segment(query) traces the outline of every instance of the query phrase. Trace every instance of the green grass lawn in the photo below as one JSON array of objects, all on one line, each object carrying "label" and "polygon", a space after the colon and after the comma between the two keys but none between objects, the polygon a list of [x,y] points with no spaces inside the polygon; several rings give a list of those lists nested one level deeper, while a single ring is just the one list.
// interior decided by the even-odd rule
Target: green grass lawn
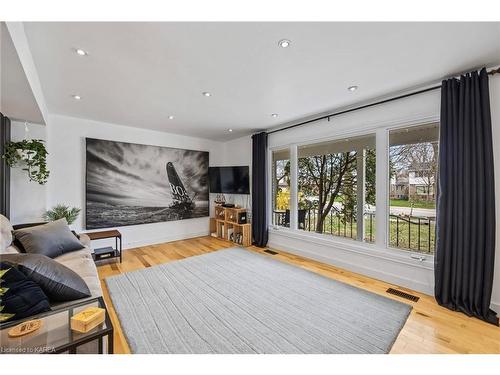
[{"label": "green grass lawn", "polygon": [[[416,201],[414,202],[413,203],[413,207],[416,208],[435,209],[436,206],[435,201]],[[397,207],[411,207],[411,203],[407,200],[397,199],[391,199],[390,202],[390,206]]]}]

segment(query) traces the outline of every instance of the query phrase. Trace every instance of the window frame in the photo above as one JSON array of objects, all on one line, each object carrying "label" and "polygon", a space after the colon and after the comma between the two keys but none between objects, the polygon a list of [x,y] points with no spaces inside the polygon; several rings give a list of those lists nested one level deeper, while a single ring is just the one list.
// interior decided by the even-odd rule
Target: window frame
[{"label": "window frame", "polygon": [[[390,190],[389,169],[389,133],[394,130],[416,127],[432,123],[439,123],[440,119],[438,115],[424,117],[386,122],[367,124],[354,129],[343,130],[326,137],[313,137],[297,142],[281,144],[268,148],[268,175],[272,177],[272,152],[281,150],[288,149],[290,154],[290,228],[280,227],[272,225],[273,204],[272,199],[272,179],[268,181],[268,209],[269,231],[274,232],[281,232],[292,238],[302,238],[311,242],[322,243],[366,254],[389,259],[407,264],[418,265],[429,269],[434,267],[434,254],[423,254],[409,250],[400,249],[389,246],[389,219],[390,209],[389,194]],[[297,227],[298,203],[298,183],[297,178],[298,156],[298,147],[321,142],[338,141],[346,138],[360,136],[375,136],[376,146],[376,221],[376,235],[374,243],[357,241],[300,230]]]}]

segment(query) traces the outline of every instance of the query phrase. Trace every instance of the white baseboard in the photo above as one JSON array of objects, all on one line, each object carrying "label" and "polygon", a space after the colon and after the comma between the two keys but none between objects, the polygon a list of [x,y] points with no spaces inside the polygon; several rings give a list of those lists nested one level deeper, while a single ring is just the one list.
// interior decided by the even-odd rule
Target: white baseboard
[{"label": "white baseboard", "polygon": [[[303,250],[308,248],[308,244],[305,240],[300,246],[281,243],[277,240],[275,241],[271,240],[268,246],[280,250],[286,251],[296,255],[315,260],[341,268],[387,282],[391,284],[397,285],[430,295],[434,295],[433,284],[426,282],[425,277],[422,280],[389,272],[391,267],[390,262],[385,270],[380,268],[374,268],[370,267],[365,264],[340,260],[334,256],[335,251],[331,249],[333,256],[327,256],[308,250]],[[409,274],[414,273],[413,269],[408,267]],[[423,272],[432,272],[428,270]]]},{"label": "white baseboard", "polygon": [[165,236],[156,237],[145,240],[124,242],[123,245],[123,250],[126,250],[144,246],[152,245],[181,240],[198,237],[207,236],[209,235],[208,231],[204,231],[200,232],[195,232],[179,234],[176,234]]}]

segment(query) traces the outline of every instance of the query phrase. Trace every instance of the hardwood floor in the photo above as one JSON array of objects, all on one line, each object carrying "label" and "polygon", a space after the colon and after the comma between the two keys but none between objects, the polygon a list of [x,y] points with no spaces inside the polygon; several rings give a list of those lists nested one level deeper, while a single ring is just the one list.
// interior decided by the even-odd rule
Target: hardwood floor
[{"label": "hardwood floor", "polygon": [[[390,353],[500,353],[500,328],[466,316],[463,314],[450,311],[437,305],[433,297],[393,285],[358,274],[274,249],[280,254],[271,255],[264,253],[262,249],[249,246],[248,250],[258,252],[274,258],[312,271],[354,286],[364,289],[413,305],[413,309],[405,325],[399,335]],[[109,308],[111,317],[115,328],[115,353],[130,353],[128,346],[111,303],[104,281],[106,277],[156,265],[233,246],[232,243],[208,236],[143,247],[124,251],[122,264],[111,261],[98,267],[99,276],[103,287],[105,301]],[[409,292],[420,297],[418,303],[385,293],[389,287]]]}]

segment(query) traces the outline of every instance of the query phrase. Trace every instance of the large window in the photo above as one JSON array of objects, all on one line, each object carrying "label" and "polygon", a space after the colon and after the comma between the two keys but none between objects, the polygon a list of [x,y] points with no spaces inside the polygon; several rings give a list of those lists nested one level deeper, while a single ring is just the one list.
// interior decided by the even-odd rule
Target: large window
[{"label": "large window", "polygon": [[436,202],[437,189],[438,151],[439,127],[437,123],[427,125],[394,130],[390,132],[389,168],[390,172],[390,184],[389,246],[426,253],[433,253],[435,248]]},{"label": "large window", "polygon": [[284,150],[274,151],[272,155],[272,199],[273,205],[272,224],[274,225],[288,227],[290,226],[290,153],[288,148]]},{"label": "large window", "polygon": [[298,212],[297,219],[298,229],[313,232],[371,242],[375,241],[375,136],[364,136],[300,146],[298,150]]}]

